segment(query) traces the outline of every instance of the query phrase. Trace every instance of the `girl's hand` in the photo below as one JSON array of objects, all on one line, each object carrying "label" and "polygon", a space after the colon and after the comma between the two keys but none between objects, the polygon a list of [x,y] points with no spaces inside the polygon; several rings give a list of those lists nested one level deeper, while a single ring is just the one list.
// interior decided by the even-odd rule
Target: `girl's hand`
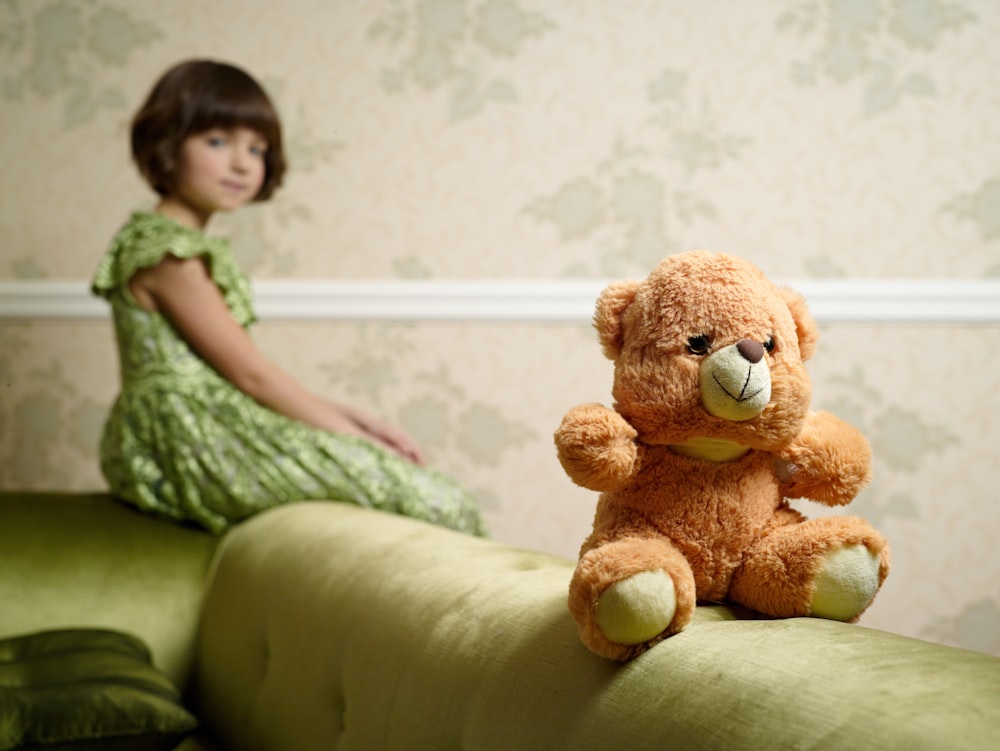
[{"label": "girl's hand", "polygon": [[362,436],[389,449],[403,458],[418,465],[424,465],[425,461],[422,451],[416,441],[402,429],[387,422],[376,416],[358,408],[341,405],[340,409],[359,429]]}]

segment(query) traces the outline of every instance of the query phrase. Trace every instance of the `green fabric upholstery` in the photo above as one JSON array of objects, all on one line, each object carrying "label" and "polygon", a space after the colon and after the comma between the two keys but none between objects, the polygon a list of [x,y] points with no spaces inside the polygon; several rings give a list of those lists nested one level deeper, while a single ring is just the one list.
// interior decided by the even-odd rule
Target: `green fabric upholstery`
[{"label": "green fabric upholstery", "polygon": [[[602,749],[1000,749],[1000,659],[857,627],[812,619],[770,621],[724,607],[700,607],[690,628],[625,666],[599,659],[582,647],[565,606],[572,561],[473,538],[394,516],[329,502],[295,504],[267,512],[238,526],[222,539],[141,514],[103,495],[79,495],[0,492],[0,637],[68,627],[102,627],[133,633],[152,648],[153,662],[182,687],[196,660],[188,706],[216,735],[187,738],[180,748],[219,751],[433,749],[544,751]],[[217,554],[207,595],[203,591],[214,550]]]},{"label": "green fabric upholstery", "polygon": [[199,723],[179,702],[181,693],[165,675],[151,666],[149,651],[143,643],[131,635],[107,630],[73,629],[39,633],[0,641],[0,750],[35,749],[50,751],[165,751],[175,748]]},{"label": "green fabric upholstery", "polygon": [[934,749],[1000,748],[1000,659],[845,624],[812,619],[766,620],[726,607],[700,607],[688,629],[624,666],[603,660],[582,647],[565,603],[572,561],[468,537],[410,520],[337,504],[301,503],[269,511],[237,527],[223,540],[205,604],[197,655],[197,685],[203,716],[229,748],[247,751],[466,749],[471,751],[629,749]]},{"label": "green fabric upholstery", "polygon": [[205,579],[218,538],[206,533],[145,515],[102,494],[20,493],[0,492],[0,638],[50,629],[86,627],[115,629],[134,634],[150,647],[155,664],[183,688],[190,675],[194,643]]}]

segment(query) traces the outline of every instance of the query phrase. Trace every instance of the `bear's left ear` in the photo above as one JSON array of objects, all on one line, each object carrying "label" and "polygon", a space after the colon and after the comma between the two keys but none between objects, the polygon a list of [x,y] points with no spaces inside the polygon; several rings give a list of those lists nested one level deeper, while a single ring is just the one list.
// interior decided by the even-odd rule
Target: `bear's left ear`
[{"label": "bear's left ear", "polygon": [[806,302],[802,295],[788,287],[779,287],[778,291],[791,312],[795,325],[801,357],[803,361],[808,360],[815,353],[818,337],[818,328],[809,310]]},{"label": "bear's left ear", "polygon": [[602,291],[596,303],[593,321],[605,356],[611,360],[617,360],[624,346],[623,335],[623,317],[625,312],[634,301],[641,282],[634,280],[627,280],[613,283]]}]

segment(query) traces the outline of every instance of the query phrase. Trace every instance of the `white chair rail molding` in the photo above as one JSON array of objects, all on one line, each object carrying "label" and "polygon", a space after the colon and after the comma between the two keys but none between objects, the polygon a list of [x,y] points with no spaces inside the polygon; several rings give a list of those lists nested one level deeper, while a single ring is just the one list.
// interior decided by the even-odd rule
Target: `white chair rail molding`
[{"label": "white chair rail molding", "polygon": [[[274,280],[253,283],[258,313],[263,320],[304,321],[510,322],[573,323],[590,321],[596,296],[610,280],[594,279],[493,280]],[[813,279],[809,280],[782,280],[805,296],[816,319],[821,323],[1000,324],[1000,280]],[[78,280],[0,280],[0,319],[99,319],[109,315],[106,304],[90,295],[88,282]]]}]

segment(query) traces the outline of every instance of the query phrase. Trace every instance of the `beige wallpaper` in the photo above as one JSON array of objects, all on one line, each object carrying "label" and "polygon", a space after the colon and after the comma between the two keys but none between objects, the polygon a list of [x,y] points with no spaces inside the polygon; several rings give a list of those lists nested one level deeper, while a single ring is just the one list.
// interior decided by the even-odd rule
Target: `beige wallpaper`
[{"label": "beige wallpaper", "polygon": [[[271,89],[285,118],[293,170],[275,201],[216,224],[256,279],[514,278],[622,277],[643,275],[662,255],[696,246],[747,255],[775,278],[1000,278],[1000,6],[991,0],[709,0],[578,0],[286,0],[217,0],[210,14],[195,0],[174,0],[167,15],[157,4],[124,0],[7,0],[0,5],[0,280],[88,279],[112,234],[130,211],[152,202],[127,160],[126,137],[129,115],[162,69],[185,56],[213,56],[246,65]],[[995,394],[1000,368],[1000,329],[997,325],[825,325],[813,372],[817,403],[860,425],[875,446],[876,480],[854,506],[887,533],[895,549],[894,571],[865,624],[1000,654],[1000,561],[991,537],[1000,523],[1000,415]],[[595,499],[565,479],[551,449],[551,433],[565,409],[582,400],[609,400],[610,370],[586,324],[330,323],[264,322],[255,333],[262,347],[316,389],[361,401],[404,423],[424,442],[433,460],[477,489],[497,538],[572,556],[589,527]],[[0,488],[101,488],[95,455],[101,420],[117,388],[113,342],[107,321],[0,321]]]}]

